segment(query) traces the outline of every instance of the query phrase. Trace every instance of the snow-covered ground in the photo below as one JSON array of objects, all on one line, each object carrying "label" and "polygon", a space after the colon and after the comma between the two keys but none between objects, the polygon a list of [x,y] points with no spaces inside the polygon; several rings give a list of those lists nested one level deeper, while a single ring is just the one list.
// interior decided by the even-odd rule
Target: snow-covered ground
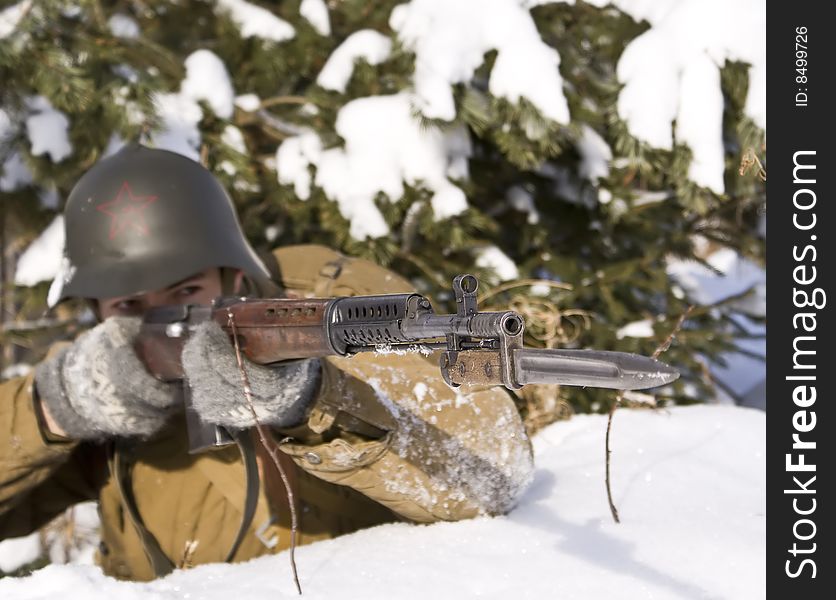
[{"label": "snow-covered ground", "polygon": [[[615,414],[612,437],[613,494],[621,516],[621,525],[611,521],[603,482],[606,417],[584,415],[552,425],[534,437],[537,475],[517,508],[507,516],[425,526],[387,525],[297,549],[297,560],[305,599],[525,598],[575,600],[757,599],[765,597],[765,415],[762,411],[723,406],[676,407],[669,411],[621,410]],[[0,599],[27,600],[54,598],[149,600],[182,598],[210,600],[296,598],[286,553],[237,565],[206,565],[150,583],[123,583],[106,577],[95,567],[80,565],[52,565],[24,579],[0,579]]]}]

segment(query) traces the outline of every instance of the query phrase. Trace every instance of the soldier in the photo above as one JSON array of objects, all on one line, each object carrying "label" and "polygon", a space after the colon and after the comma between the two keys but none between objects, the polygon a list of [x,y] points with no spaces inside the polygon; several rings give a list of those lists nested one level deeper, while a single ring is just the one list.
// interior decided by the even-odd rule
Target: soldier
[{"label": "soldier", "polygon": [[[290,547],[290,498],[266,448],[252,432],[253,418],[245,402],[234,347],[218,326],[204,323],[188,341],[182,357],[195,411],[205,423],[220,425],[235,433],[236,444],[197,454],[189,454],[180,387],[153,378],[132,349],[142,315],[150,308],[173,304],[206,304],[221,295],[338,296],[412,291],[405,280],[369,262],[347,258],[321,246],[286,246],[262,262],[245,241],[230,199],[215,178],[199,164],[171,152],[130,145],[96,165],[79,180],[65,204],[66,252],[58,299],[87,298],[100,323],[69,344],[56,345],[30,376],[10,380],[0,385],[0,539],[28,534],[77,502],[98,500],[102,538],[97,558],[107,574],[124,579],[149,580],[182,566],[223,561],[242,561]],[[509,511],[532,476],[531,447],[510,395],[502,388],[449,389],[440,379],[438,368],[417,353],[403,356],[369,354],[348,358],[307,359],[274,366],[246,365],[258,420],[270,428],[300,516],[298,543],[308,543],[385,522],[455,520]]]}]

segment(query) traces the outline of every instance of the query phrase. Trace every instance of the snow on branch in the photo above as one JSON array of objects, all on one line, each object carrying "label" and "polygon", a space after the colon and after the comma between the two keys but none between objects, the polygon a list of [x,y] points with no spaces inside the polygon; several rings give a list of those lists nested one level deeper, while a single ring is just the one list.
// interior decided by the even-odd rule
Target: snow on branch
[{"label": "snow on branch", "polygon": [[[288,139],[278,147],[276,159],[279,183],[294,185],[296,193],[303,200],[309,197],[312,182],[321,188],[328,197],[336,201],[343,216],[351,222],[350,233],[355,239],[384,236],[390,231],[374,202],[375,197],[381,192],[394,202],[404,194],[404,183],[424,186],[433,192],[431,203],[436,219],[443,219],[460,213],[468,207],[464,192],[450,181],[447,177],[467,177],[467,159],[471,151],[468,134],[462,127],[443,131],[432,127],[422,127],[415,115],[410,94],[361,98],[348,103],[340,110],[336,122],[336,131],[345,142],[344,147],[323,149],[317,134],[308,133]],[[311,181],[309,165],[317,167],[315,181]]]},{"label": "snow on branch", "polygon": [[[688,0],[650,3],[637,0],[614,0],[613,4],[640,20],[646,18],[653,26],[627,46],[618,64],[618,78],[625,84],[618,101],[618,110],[633,135],[657,147],[671,149],[674,138],[688,145],[694,153],[688,175],[693,181],[718,193],[724,192],[723,170],[724,166],[722,135],[723,98],[720,87],[720,70],[726,60],[749,62],[749,89],[745,109],[748,116],[761,128],[766,128],[766,82],[765,3],[761,0]],[[592,4],[603,6],[611,0],[592,0]],[[675,132],[670,126],[676,120]]]},{"label": "snow on branch", "polygon": [[374,30],[367,29],[355,32],[349,36],[332,52],[317,78],[317,83],[323,88],[343,93],[351,77],[356,60],[361,58],[370,64],[374,65],[382,63],[389,57],[391,50],[391,40],[386,36]]},{"label": "snow on branch", "polygon": [[218,7],[229,15],[231,19],[239,28],[243,37],[256,37],[275,42],[281,42],[295,37],[295,29],[288,23],[266,9],[243,0],[218,0]]},{"label": "snow on branch", "polygon": [[407,4],[397,6],[391,13],[390,24],[404,45],[416,54],[414,82],[421,112],[427,117],[451,121],[456,115],[451,84],[469,82],[489,51],[496,50],[497,56],[490,76],[489,87],[490,93],[516,103],[522,96],[534,104],[545,117],[561,123],[569,123],[568,107],[563,92],[563,82],[558,69],[560,58],[557,52],[542,41],[530,13],[514,0],[461,0],[454,2],[443,0],[413,0]]},{"label": "snow on branch", "polygon": [[330,20],[327,6],[324,0],[302,0],[300,7],[300,13],[312,26],[321,36],[329,36],[331,32]]}]

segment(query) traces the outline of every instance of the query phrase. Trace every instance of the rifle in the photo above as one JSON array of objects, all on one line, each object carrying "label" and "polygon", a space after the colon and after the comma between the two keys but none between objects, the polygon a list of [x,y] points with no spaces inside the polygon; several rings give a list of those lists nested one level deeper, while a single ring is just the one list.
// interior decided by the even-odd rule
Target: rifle
[{"label": "rifle", "polygon": [[[151,373],[163,381],[183,380],[180,354],[190,331],[206,320],[214,320],[231,335],[233,321],[242,352],[253,362],[263,364],[314,357],[345,356],[367,351],[441,351],[440,372],[447,385],[502,385],[513,391],[533,382],[627,390],[651,388],[669,383],[680,377],[675,369],[655,359],[623,352],[527,348],[523,347],[524,319],[515,311],[479,312],[477,306],[478,281],[473,275],[456,275],[453,282],[457,313],[436,315],[428,298],[416,293],[324,298],[283,298],[255,299],[231,297],[218,298],[211,306],[190,305],[158,307],[146,313],[136,348]],[[222,428],[203,424],[190,408],[188,385],[184,386],[191,452],[233,441]]]}]

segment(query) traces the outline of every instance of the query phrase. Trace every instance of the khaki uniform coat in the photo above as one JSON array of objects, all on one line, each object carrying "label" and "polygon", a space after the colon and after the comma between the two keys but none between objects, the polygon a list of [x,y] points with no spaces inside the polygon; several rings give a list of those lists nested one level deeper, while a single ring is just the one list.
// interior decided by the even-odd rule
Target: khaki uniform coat
[{"label": "khaki uniform coat", "polygon": [[[441,379],[435,355],[370,353],[349,358],[324,359],[322,385],[306,423],[291,431],[276,432],[282,459],[298,503],[300,522],[298,543],[303,544],[398,519],[427,523],[507,512],[532,475],[530,444],[511,397],[502,388],[449,389]],[[101,543],[98,558],[106,574],[121,578],[147,581],[156,575],[148,545],[155,544],[176,568],[225,560],[241,525],[247,487],[244,465],[236,445],[190,456],[183,421],[176,419],[160,434],[146,442],[93,444],[59,440],[43,432],[32,376],[13,379],[0,385],[0,539],[28,534],[79,501],[98,500],[101,519]],[[290,246],[275,252],[282,285],[289,295],[321,297],[413,291],[404,279],[369,262],[346,258],[322,246]],[[242,561],[289,548],[290,518],[284,485],[262,446],[256,444],[262,483],[254,516],[231,560]]]}]

